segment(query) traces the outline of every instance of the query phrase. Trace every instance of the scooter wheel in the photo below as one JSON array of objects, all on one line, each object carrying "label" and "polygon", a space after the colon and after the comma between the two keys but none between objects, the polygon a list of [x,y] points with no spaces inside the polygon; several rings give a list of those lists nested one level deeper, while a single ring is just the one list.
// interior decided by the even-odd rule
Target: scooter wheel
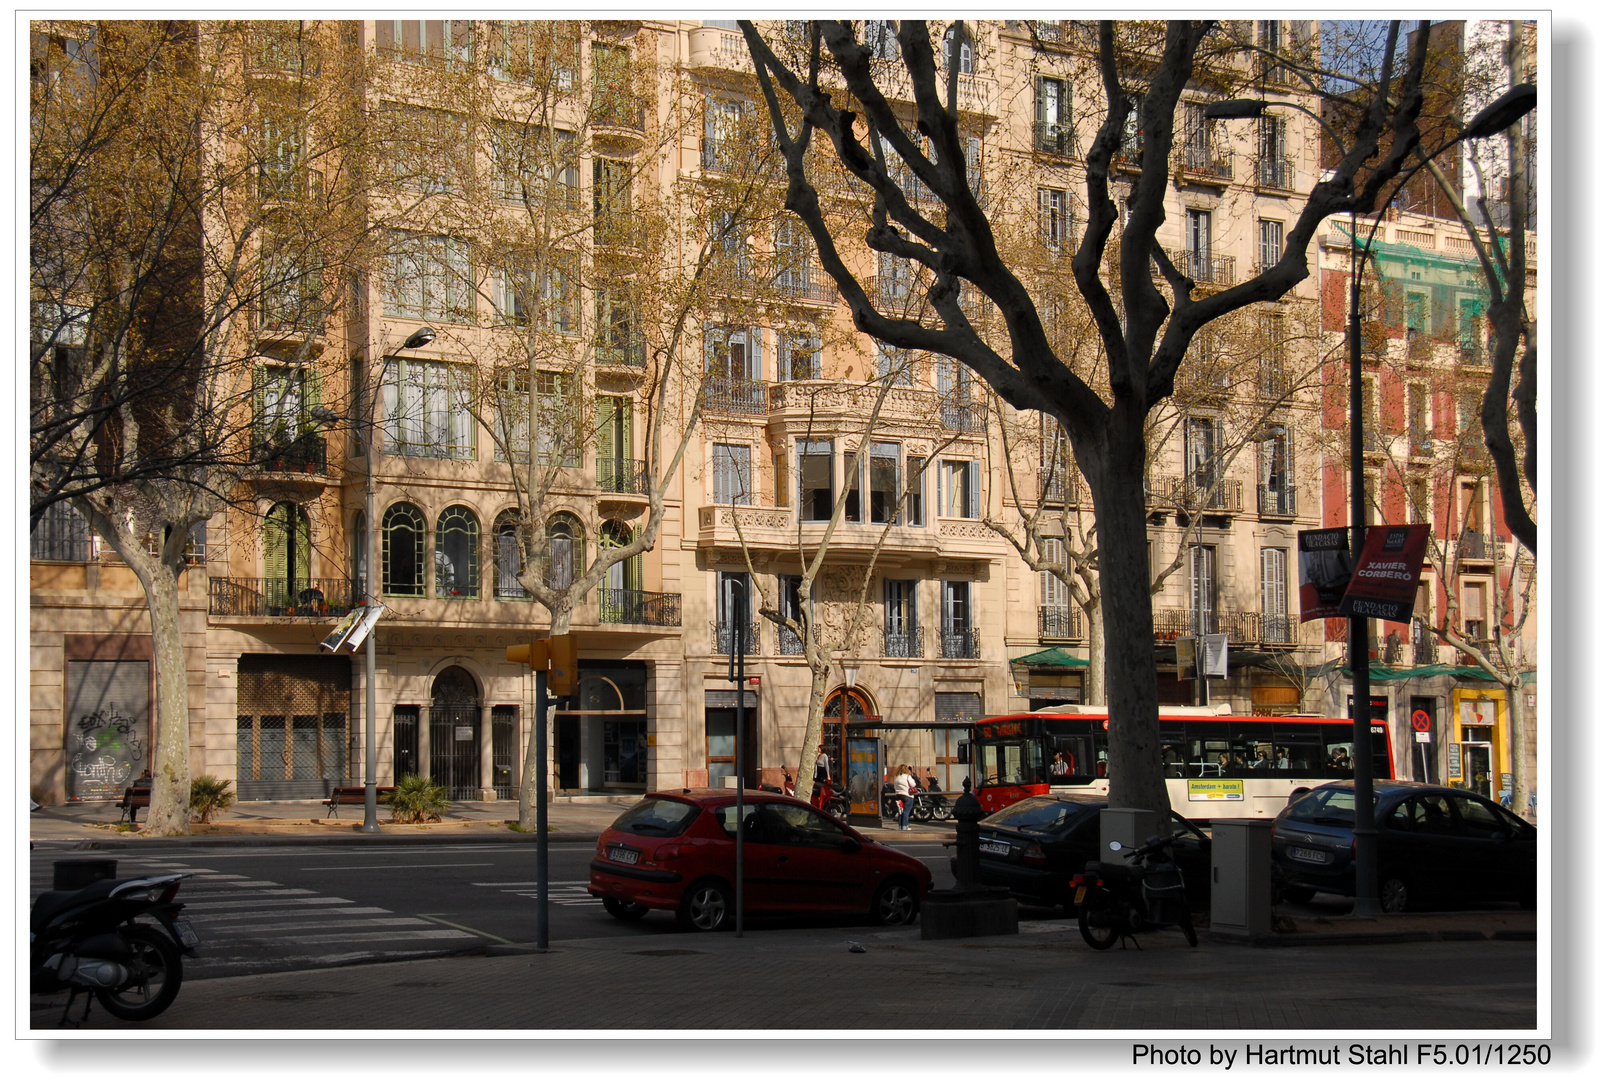
[{"label": "scooter wheel", "polygon": [[123,963],[131,977],[121,986],[96,992],[97,999],[110,1015],[123,1020],[132,1021],[149,1020],[163,1012],[175,999],[182,983],[182,954],[166,933],[145,925],[129,925],[119,931],[130,947],[132,956]]},{"label": "scooter wheel", "polygon": [[922,822],[929,822],[933,820],[934,816],[934,810],[932,804],[927,800],[920,800],[915,803],[912,816]]},{"label": "scooter wheel", "polygon": [[1107,950],[1120,938],[1120,930],[1114,926],[1094,926],[1091,921],[1092,909],[1088,906],[1084,906],[1079,910],[1078,925],[1082,937],[1089,946],[1097,950]]},{"label": "scooter wheel", "polygon": [[1183,910],[1180,919],[1180,926],[1189,945],[1195,948],[1198,944],[1198,938],[1192,920],[1190,912]]}]

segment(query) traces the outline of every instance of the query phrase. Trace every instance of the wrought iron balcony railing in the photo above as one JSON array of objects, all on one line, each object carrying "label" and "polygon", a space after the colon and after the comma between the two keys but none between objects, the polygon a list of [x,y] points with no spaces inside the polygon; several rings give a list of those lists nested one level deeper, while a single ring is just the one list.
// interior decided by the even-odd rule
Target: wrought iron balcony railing
[{"label": "wrought iron balcony railing", "polygon": [[1044,605],[1039,608],[1038,619],[1039,637],[1043,639],[1080,639],[1085,637],[1084,622],[1084,611],[1071,605]]},{"label": "wrought iron balcony railing", "polygon": [[980,638],[977,628],[954,631],[941,631],[941,654],[944,659],[980,659]]},{"label": "wrought iron balcony railing", "polygon": [[598,601],[601,623],[677,627],[681,625],[681,594],[650,592],[639,590],[599,588]]},{"label": "wrought iron balcony railing", "polygon": [[613,91],[595,92],[589,111],[589,120],[592,126],[627,129],[640,132],[644,131],[645,106],[644,101],[635,95]]},{"label": "wrought iron balcony railing", "polygon": [[1041,152],[1061,156],[1078,156],[1079,151],[1073,124],[1038,120],[1034,124],[1033,136],[1035,149]]},{"label": "wrought iron balcony railing", "polygon": [[1296,487],[1291,484],[1274,488],[1267,483],[1261,483],[1257,486],[1258,500],[1258,512],[1261,516],[1274,517],[1291,517],[1297,515]]},{"label": "wrought iron balcony railing", "polygon": [[774,288],[784,296],[797,299],[821,302],[832,302],[837,294],[832,282],[821,278],[814,268],[797,266],[784,268],[776,274],[773,281]]},{"label": "wrought iron balcony railing", "polygon": [[1223,479],[1211,481],[1206,475],[1190,475],[1174,480],[1173,500],[1179,508],[1190,510],[1200,509],[1212,513],[1240,513],[1243,507],[1242,488],[1241,481]]},{"label": "wrought iron balcony railing", "polygon": [[913,626],[905,630],[896,630],[886,629],[884,635],[883,656],[897,658],[920,658],[924,655],[923,644],[923,627]]},{"label": "wrought iron balcony railing", "polygon": [[1459,544],[1459,559],[1466,561],[1491,562],[1504,557],[1505,548],[1504,543],[1493,537],[1484,535],[1468,529],[1462,534]]},{"label": "wrought iron balcony railing", "polygon": [[[732,655],[735,627],[726,623],[713,623],[712,627],[712,652],[718,655]],[[758,655],[760,651],[759,644],[759,629],[753,622],[746,626],[742,639],[743,651],[745,655]]]},{"label": "wrought iron balcony railing", "polygon": [[647,495],[650,488],[646,462],[628,458],[600,457],[597,461],[597,481],[602,492],[613,494]]},{"label": "wrought iron balcony railing", "polygon": [[986,429],[986,410],[983,403],[943,399],[941,403],[941,423],[944,430],[956,432],[983,433]]},{"label": "wrought iron balcony railing", "polygon": [[794,631],[786,627],[777,627],[777,638],[778,654],[782,656],[804,656],[804,643],[801,637]]},{"label": "wrought iron balcony railing", "polygon": [[1417,667],[1437,663],[1438,639],[1422,618],[1413,618],[1411,623],[1410,662]]},{"label": "wrought iron balcony railing", "polygon": [[240,579],[215,577],[210,580],[209,614],[217,616],[330,618],[343,616],[358,604],[352,583],[344,579]]},{"label": "wrought iron balcony railing", "polygon": [[1177,161],[1182,172],[1198,177],[1216,180],[1230,181],[1233,173],[1230,157],[1224,153],[1210,148],[1187,146],[1179,149]]},{"label": "wrought iron balcony railing", "polygon": [[1215,256],[1206,252],[1189,250],[1170,250],[1171,261],[1188,277],[1199,283],[1229,285],[1233,283],[1235,272],[1235,256]]},{"label": "wrought iron balcony railing", "polygon": [[1295,169],[1292,161],[1288,159],[1260,158],[1256,164],[1257,182],[1259,186],[1289,190],[1293,190],[1295,179]]},{"label": "wrought iron balcony railing", "polygon": [[317,434],[307,434],[286,443],[277,445],[261,439],[254,447],[253,454],[259,462],[258,468],[265,472],[325,474],[327,468],[325,439]]},{"label": "wrought iron balcony railing", "polygon": [[706,375],[701,387],[701,405],[706,412],[745,415],[764,415],[767,410],[767,385],[764,380],[717,375]]}]

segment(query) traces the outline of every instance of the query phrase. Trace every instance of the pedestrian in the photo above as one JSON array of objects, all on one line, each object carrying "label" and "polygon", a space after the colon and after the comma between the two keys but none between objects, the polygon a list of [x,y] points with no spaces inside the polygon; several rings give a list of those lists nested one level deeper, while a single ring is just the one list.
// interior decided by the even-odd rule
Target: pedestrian
[{"label": "pedestrian", "polygon": [[901,831],[910,831],[909,821],[914,803],[914,791],[916,787],[916,781],[908,767],[902,763],[898,768],[893,784],[900,806],[899,827]]},{"label": "pedestrian", "polygon": [[825,804],[831,779],[829,768],[829,760],[824,743],[819,745],[819,751],[815,764],[812,794],[812,804],[821,809]]}]

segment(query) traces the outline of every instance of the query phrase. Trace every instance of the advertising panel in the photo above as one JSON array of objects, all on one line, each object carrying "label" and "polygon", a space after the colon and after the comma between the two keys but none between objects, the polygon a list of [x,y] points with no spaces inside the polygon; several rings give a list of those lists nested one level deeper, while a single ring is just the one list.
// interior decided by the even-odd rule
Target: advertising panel
[{"label": "advertising panel", "polygon": [[882,742],[876,738],[854,737],[847,740],[847,792],[850,814],[854,817],[869,817],[877,821],[880,815],[879,799],[882,786]]},{"label": "advertising panel", "polygon": [[1361,616],[1399,622],[1409,622],[1413,613],[1430,526],[1425,524],[1368,526],[1361,557],[1337,611],[1340,616]]},{"label": "advertising panel", "polygon": [[1300,621],[1308,621],[1337,616],[1339,605],[1349,584],[1352,567],[1347,528],[1325,529],[1298,532]]},{"label": "advertising panel", "polygon": [[1206,779],[1189,779],[1187,782],[1188,802],[1223,802],[1244,801],[1243,780]]}]

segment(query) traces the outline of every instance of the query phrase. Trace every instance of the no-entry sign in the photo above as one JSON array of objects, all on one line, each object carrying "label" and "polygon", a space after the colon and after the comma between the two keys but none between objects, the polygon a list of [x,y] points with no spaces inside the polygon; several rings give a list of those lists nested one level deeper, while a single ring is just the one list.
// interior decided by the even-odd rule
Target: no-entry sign
[{"label": "no-entry sign", "polygon": [[1411,717],[1411,725],[1414,730],[1420,732],[1427,732],[1431,730],[1431,726],[1432,718],[1426,710],[1419,709],[1412,712]]}]

